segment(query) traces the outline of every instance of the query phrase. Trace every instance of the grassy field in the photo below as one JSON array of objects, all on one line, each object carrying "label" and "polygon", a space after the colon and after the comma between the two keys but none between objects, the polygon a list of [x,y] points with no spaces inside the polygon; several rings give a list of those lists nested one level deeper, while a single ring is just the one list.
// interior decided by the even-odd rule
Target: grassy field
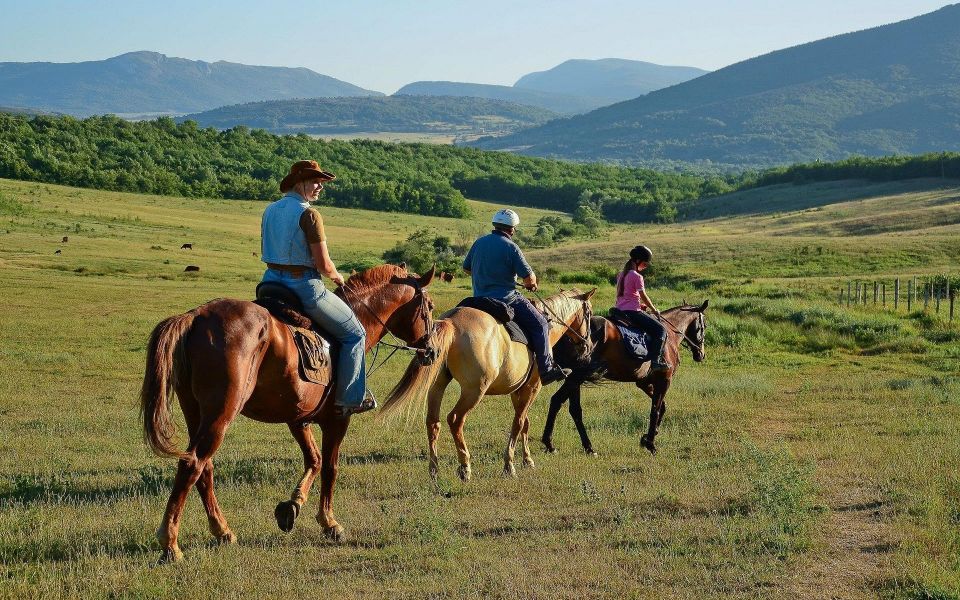
[{"label": "grassy field", "polygon": [[[755,190],[689,207],[704,219],[672,225],[617,228],[601,238],[528,253],[552,292],[562,277],[585,280],[622,263],[625,250],[640,242],[653,246],[658,263],[648,280],[659,307],[710,298],[707,362],[684,360],[671,391],[655,458],[639,448],[650,405],[626,384],[591,388],[584,393],[585,418],[599,456],[584,456],[568,416],[558,419],[555,456],[535,449],[537,467],[510,481],[500,477],[502,447],[512,411],[506,398],[487,398],[472,414],[466,431],[474,458],[475,478],[465,486],[455,476],[456,459],[448,434],[441,435],[442,481],[450,497],[435,494],[428,478],[422,418],[381,425],[368,416],[356,417],[344,445],[335,509],[351,540],[340,547],[326,542],[314,520],[315,496],[292,534],[277,531],[271,512],[300,476],[300,453],[285,428],[238,419],[217,457],[217,494],[239,541],[231,547],[213,547],[197,495],[188,500],[180,539],[186,561],[158,567],[154,536],[171,484],[174,462],[153,457],[142,444],[137,402],[147,336],[158,320],[220,296],[250,298],[262,268],[257,257],[261,203],[137,196],[0,180],[0,582],[0,597],[316,597],[959,598],[960,582],[960,326],[935,315],[836,307],[836,289],[846,280],[956,272],[960,253],[960,183],[936,181],[881,184],[846,182]],[[335,259],[346,262],[378,255],[419,226],[468,239],[482,231],[493,205],[475,203],[477,218],[471,221],[323,208]],[[468,281],[430,286],[440,310],[468,294]],[[400,357],[373,376],[372,387],[383,397],[407,363]],[[533,407],[532,428],[539,438],[551,385]],[[598,313],[611,304],[614,290],[604,283],[594,301]],[[525,223],[545,212],[521,209]],[[188,263],[202,267],[200,273],[182,273]]]}]

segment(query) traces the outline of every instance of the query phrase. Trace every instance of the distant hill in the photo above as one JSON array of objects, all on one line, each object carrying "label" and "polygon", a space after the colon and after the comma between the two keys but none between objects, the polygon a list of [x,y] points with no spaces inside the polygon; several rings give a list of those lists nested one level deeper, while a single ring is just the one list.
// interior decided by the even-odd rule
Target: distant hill
[{"label": "distant hill", "polygon": [[879,155],[960,149],[960,5],[951,5],[932,13],[898,23],[825,39],[751,59],[639,98],[493,140],[482,140],[477,145],[492,149],[515,149],[527,154],[581,160],[610,160],[649,165],[676,162],[722,165],[733,167],[773,165],[804,161],[841,159],[852,154]]},{"label": "distant hill", "polygon": [[508,86],[442,81],[420,81],[403,86],[394,95],[447,96],[460,96],[495,99],[542,108],[560,114],[573,114],[585,112],[610,103],[609,99],[596,97],[588,97],[560,94],[530,89],[522,89]]},{"label": "distant hill", "polygon": [[527,89],[569,95],[590,95],[609,99],[608,104],[630,99],[698,77],[709,72],[695,67],[677,66],[664,66],[642,61],[609,58],[596,60],[575,59],[567,61],[549,70],[531,73],[522,77],[514,84],[514,88]]},{"label": "distant hill", "polygon": [[324,98],[257,102],[223,107],[183,117],[177,120],[195,120],[199,125],[227,129],[240,125],[264,129],[276,133],[303,133],[405,132],[445,133],[463,135],[477,134],[495,135],[544,123],[559,115],[545,109],[485,98],[438,96],[401,96],[383,97]]},{"label": "distant hill", "polygon": [[141,50],[104,60],[75,63],[34,62],[30,63],[0,62],[0,105],[17,106],[82,116],[107,113],[124,114],[164,113],[177,114],[200,111],[230,104],[271,99],[335,96],[362,96],[383,95],[303,68],[253,66],[220,61],[212,63],[171,57]]}]

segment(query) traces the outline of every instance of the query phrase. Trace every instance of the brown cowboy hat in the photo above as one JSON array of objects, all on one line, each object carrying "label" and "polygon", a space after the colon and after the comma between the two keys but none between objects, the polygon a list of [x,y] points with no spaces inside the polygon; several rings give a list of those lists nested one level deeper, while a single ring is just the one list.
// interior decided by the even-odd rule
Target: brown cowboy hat
[{"label": "brown cowboy hat", "polygon": [[281,193],[285,193],[289,191],[298,183],[305,180],[315,178],[319,178],[325,181],[330,181],[336,179],[335,175],[329,172],[322,170],[316,161],[312,160],[303,160],[295,162],[291,167],[289,174],[283,178],[279,185]]}]

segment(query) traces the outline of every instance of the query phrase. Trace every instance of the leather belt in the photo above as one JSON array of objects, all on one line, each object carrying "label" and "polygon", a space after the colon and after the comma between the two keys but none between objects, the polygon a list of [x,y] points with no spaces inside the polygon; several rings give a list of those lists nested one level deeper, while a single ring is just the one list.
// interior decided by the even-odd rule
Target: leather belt
[{"label": "leather belt", "polygon": [[302,278],[309,272],[313,271],[313,269],[304,266],[267,263],[268,268],[286,272],[296,278]]}]

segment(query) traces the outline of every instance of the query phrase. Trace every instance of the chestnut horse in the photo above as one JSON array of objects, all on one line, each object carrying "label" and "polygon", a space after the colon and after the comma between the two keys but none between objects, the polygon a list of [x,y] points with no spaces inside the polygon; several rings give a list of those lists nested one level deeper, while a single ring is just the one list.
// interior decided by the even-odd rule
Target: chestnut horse
[{"label": "chestnut horse", "polygon": [[[427,366],[415,360],[411,362],[401,380],[391,392],[381,410],[381,415],[388,416],[424,393],[429,386],[426,426],[430,456],[430,474],[435,483],[438,475],[437,441],[439,436],[441,402],[446,388],[453,379],[457,379],[461,390],[459,400],[446,419],[458,453],[460,465],[458,474],[464,482],[471,478],[470,454],[463,434],[466,416],[479,402],[484,395],[511,395],[515,413],[504,456],[504,475],[515,476],[514,459],[515,448],[519,438],[525,468],[535,466],[528,447],[528,409],[542,386],[532,351],[526,345],[511,341],[504,327],[487,313],[472,308],[457,307],[445,313],[436,321],[431,346],[435,351],[436,361]],[[586,358],[591,348],[589,325],[592,309],[590,301],[596,289],[584,294],[576,290],[563,291],[535,304],[550,320],[549,342],[552,346],[566,333]]]},{"label": "chestnut horse", "polygon": [[580,396],[581,386],[586,382],[598,382],[602,379],[620,382],[633,382],[651,398],[651,410],[648,432],[641,437],[641,446],[656,454],[655,440],[666,409],[665,396],[680,362],[679,346],[684,343],[690,348],[695,362],[702,362],[705,358],[704,340],[706,325],[704,314],[709,300],[699,306],[681,305],[661,313],[668,335],[664,351],[665,358],[673,367],[667,372],[650,372],[650,361],[642,362],[626,355],[620,330],[606,318],[594,317],[591,324],[595,345],[588,364],[579,361],[575,348],[565,341],[556,346],[555,356],[559,365],[573,369],[573,373],[552,397],[542,439],[547,451],[557,452],[551,441],[556,417],[566,400],[570,400],[569,411],[577,428],[585,453],[595,454],[583,423]]},{"label": "chestnut horse", "polygon": [[[321,502],[317,518],[326,535],[339,542],[345,538],[344,528],[335,520],[332,505],[340,446],[349,424],[349,416],[342,416],[334,409],[330,387],[301,380],[298,373],[298,354],[290,329],[258,304],[244,300],[218,299],[159,323],[150,337],[141,400],[145,442],[158,454],[179,457],[174,485],[157,536],[162,548],[161,562],[178,560],[183,557],[177,541],[181,514],[190,488],[195,484],[204,505],[212,535],[221,543],[232,543],[236,540],[214,496],[213,458],[229,425],[240,413],[261,422],[286,423],[303,452],[305,469],[289,500],[278,505],[275,515],[282,530],[290,531],[318,473],[321,479]],[[409,344],[426,346],[432,330],[432,302],[424,289],[432,282],[434,270],[421,277],[395,265],[382,265],[353,276],[335,293],[351,305],[365,330],[367,351],[389,331]],[[176,391],[189,433],[189,442],[185,452],[174,447],[170,400],[172,391]],[[318,450],[309,424],[318,423],[322,433],[322,451]]]}]

